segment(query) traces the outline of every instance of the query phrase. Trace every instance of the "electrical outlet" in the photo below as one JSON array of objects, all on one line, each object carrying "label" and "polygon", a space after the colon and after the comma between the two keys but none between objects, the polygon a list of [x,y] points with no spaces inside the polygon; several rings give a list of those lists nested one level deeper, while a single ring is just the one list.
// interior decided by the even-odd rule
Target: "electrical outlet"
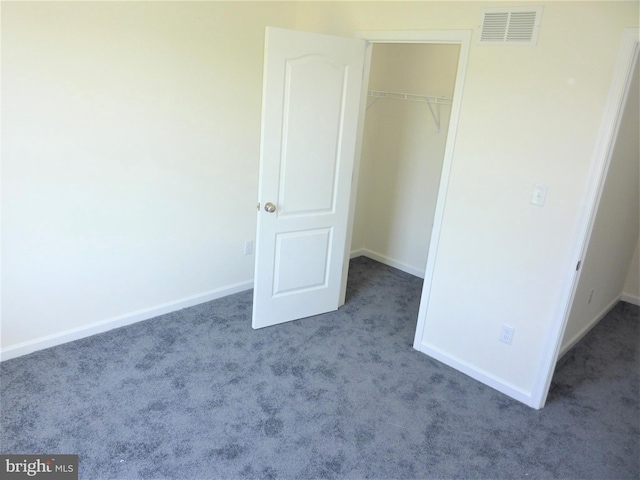
[{"label": "electrical outlet", "polygon": [[531,200],[531,204],[538,206],[542,206],[544,205],[548,187],[545,185],[539,184],[535,184],[534,187]]},{"label": "electrical outlet", "polygon": [[512,342],[513,337],[515,328],[511,326],[504,324],[501,328],[498,340],[506,344],[510,345]]},{"label": "electrical outlet", "polygon": [[588,302],[586,303],[590,304],[592,300],[594,293],[594,289],[591,289],[588,299]]},{"label": "electrical outlet", "polygon": [[245,242],[244,247],[244,255],[251,255],[253,252],[253,241],[251,240],[249,240]]}]

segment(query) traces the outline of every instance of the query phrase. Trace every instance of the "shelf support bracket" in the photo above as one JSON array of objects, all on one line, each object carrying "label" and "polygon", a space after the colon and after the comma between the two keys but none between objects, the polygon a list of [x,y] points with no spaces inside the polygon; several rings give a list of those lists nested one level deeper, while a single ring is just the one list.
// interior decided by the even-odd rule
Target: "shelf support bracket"
[{"label": "shelf support bracket", "polygon": [[440,114],[440,109],[438,104],[438,113],[437,117],[432,106],[430,102],[427,102],[427,103],[435,124],[437,128],[437,132],[441,134]]},{"label": "shelf support bracket", "polygon": [[381,97],[375,97],[373,101],[367,105],[366,110],[367,110],[373,106],[380,98]]}]

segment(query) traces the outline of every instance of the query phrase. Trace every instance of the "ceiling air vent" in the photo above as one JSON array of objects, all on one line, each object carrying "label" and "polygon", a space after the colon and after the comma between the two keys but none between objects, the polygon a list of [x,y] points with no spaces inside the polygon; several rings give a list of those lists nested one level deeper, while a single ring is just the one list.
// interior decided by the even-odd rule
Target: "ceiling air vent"
[{"label": "ceiling air vent", "polygon": [[531,46],[536,45],[543,7],[514,7],[512,8],[500,8],[486,9],[483,13],[478,38],[478,44],[485,45],[524,45]]}]

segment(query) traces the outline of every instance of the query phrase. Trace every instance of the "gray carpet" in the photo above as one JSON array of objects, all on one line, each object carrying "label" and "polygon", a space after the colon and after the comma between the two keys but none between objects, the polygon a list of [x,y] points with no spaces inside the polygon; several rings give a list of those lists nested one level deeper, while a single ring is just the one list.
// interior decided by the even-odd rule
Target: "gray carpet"
[{"label": "gray carpet", "polygon": [[2,400],[2,453],[79,453],[81,479],[388,478],[638,479],[640,475],[639,338],[638,307],[621,302],[596,328],[559,363],[547,407],[537,412],[411,349],[422,281],[414,277],[362,257],[352,261],[346,305],[337,312],[256,331],[250,328],[251,295],[249,291],[2,363],[0,369]]}]

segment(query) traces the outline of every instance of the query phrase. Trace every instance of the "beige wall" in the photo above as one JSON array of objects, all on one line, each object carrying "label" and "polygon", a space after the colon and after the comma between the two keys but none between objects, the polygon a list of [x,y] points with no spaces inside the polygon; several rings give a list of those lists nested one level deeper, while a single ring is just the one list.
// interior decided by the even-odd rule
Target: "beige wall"
[{"label": "beige wall", "polygon": [[[352,249],[386,261],[417,275],[423,276],[425,267],[442,165],[451,106],[433,106],[441,125],[440,133],[427,104],[393,99],[380,99],[367,110],[365,125]],[[400,44],[374,44],[372,54],[369,90],[387,91],[452,98],[457,68],[459,45]]]},{"label": "beige wall", "polygon": [[636,247],[629,269],[629,271],[623,289],[623,294],[636,304],[640,304],[640,242]]},{"label": "beige wall", "polygon": [[[242,255],[243,243],[255,233],[264,26],[269,25],[351,36],[358,30],[476,29],[482,8],[502,2],[393,2],[205,3],[126,2],[122,3],[2,3],[2,129],[2,348],[110,320],[238,284],[246,285],[252,277],[253,259]],[[530,392],[572,268],[576,226],[623,29],[638,26],[638,2],[535,2],[544,6],[538,47],[485,47],[472,44],[448,191],[422,341],[447,355],[525,393]],[[546,205],[542,209],[529,203],[534,182],[549,185]],[[505,346],[496,339],[503,322],[516,327],[513,345]]]},{"label": "beige wall", "polygon": [[629,93],[620,122],[620,126],[613,148],[611,160],[583,264],[571,311],[563,340],[562,349],[565,350],[572,345],[620,299],[632,261],[633,254],[638,244],[638,233],[640,229],[640,168],[640,148],[638,131],[640,132],[640,113],[638,71],[637,63],[630,85]]},{"label": "beige wall", "polygon": [[2,204],[2,348],[132,314],[242,283],[248,289],[253,275],[253,256],[243,256],[243,242],[254,238],[258,172],[264,25],[293,27],[296,9],[290,4],[130,2],[2,2],[2,85],[3,91]]},{"label": "beige wall", "polygon": [[[471,45],[462,107],[439,240],[421,345],[453,363],[469,369],[528,398],[540,377],[540,366],[550,339],[550,332],[563,313],[560,307],[575,267],[576,235],[596,142],[624,28],[638,26],[638,3],[632,2],[538,2],[545,7],[537,47],[502,47]],[[329,33],[351,35],[360,30],[451,29],[477,29],[484,2],[383,2],[379,3],[301,3],[298,12],[297,27]],[[531,205],[532,188],[537,182],[548,186],[547,202],[543,208]],[[509,347],[497,340],[503,323],[516,327],[513,342]]]}]

